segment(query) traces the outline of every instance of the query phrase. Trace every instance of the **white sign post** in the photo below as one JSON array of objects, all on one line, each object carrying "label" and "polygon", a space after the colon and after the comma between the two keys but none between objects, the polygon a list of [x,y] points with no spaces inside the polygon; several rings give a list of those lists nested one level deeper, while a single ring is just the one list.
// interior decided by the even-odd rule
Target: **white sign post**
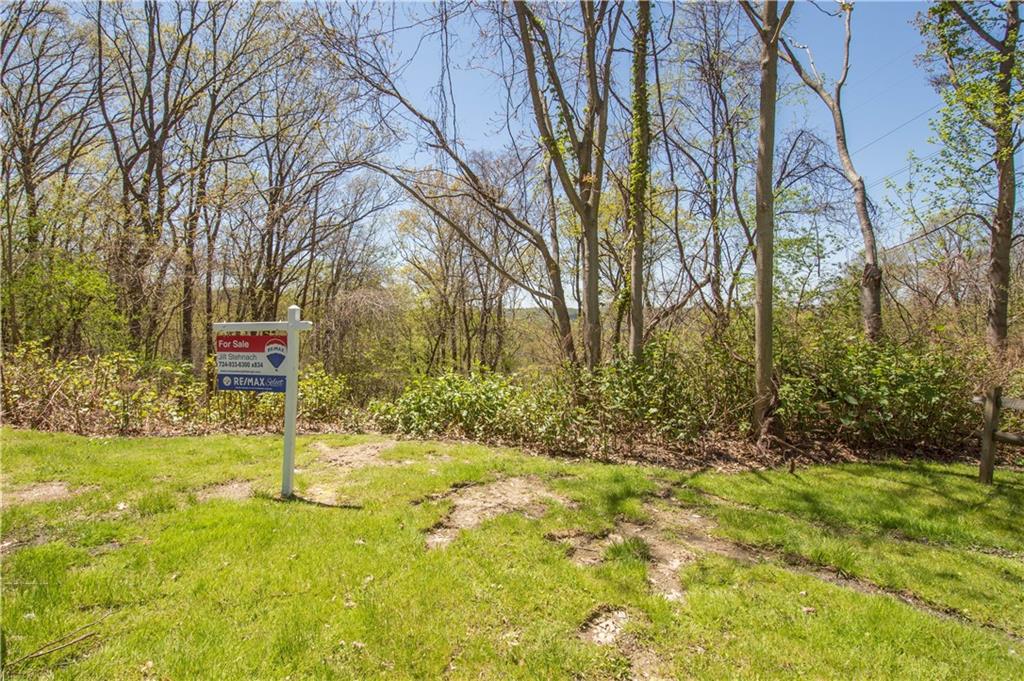
[{"label": "white sign post", "polygon": [[217,374],[216,389],[262,392],[285,392],[284,448],[281,496],[289,499],[293,493],[294,457],[296,431],[299,349],[299,332],[312,329],[312,321],[301,321],[300,307],[293,305],[288,308],[287,322],[225,322],[212,324],[214,332],[285,332],[286,336],[272,335],[231,335],[218,337],[216,342]]}]

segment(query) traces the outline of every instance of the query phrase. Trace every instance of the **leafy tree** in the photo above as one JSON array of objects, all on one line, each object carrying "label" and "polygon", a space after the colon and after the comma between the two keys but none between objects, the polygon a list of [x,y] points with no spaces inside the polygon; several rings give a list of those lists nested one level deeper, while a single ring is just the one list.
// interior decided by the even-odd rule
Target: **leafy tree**
[{"label": "leafy tree", "polygon": [[[918,25],[926,41],[925,59],[938,70],[935,83],[946,103],[935,127],[945,148],[939,165],[939,189],[951,194],[971,197],[972,201],[962,208],[986,226],[990,233],[988,284],[987,336],[990,348],[997,357],[1002,357],[1006,351],[1010,281],[1010,253],[1017,193],[1015,154],[1022,144],[1020,125],[1024,111],[1024,66],[1018,53],[1021,29],[1020,2],[1010,0],[1002,4],[991,2],[939,2],[918,16]],[[984,215],[977,204],[986,194],[991,200],[989,215]],[[964,191],[949,192],[958,187]]]},{"label": "leafy tree", "polygon": [[23,341],[43,341],[53,357],[111,351],[124,346],[127,338],[125,324],[116,307],[117,295],[113,284],[95,260],[88,256],[71,257],[55,249],[41,254],[19,270],[15,278],[4,287],[2,300],[5,310],[13,305],[19,310]]}]

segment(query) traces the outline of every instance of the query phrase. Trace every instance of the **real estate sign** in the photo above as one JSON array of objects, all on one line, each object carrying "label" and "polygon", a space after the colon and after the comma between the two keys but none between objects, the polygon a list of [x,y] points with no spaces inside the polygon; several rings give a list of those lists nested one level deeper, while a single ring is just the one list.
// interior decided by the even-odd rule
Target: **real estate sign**
[{"label": "real estate sign", "polygon": [[216,341],[217,387],[222,390],[234,390],[264,392],[285,392],[287,381],[285,362],[288,350],[287,336],[236,335],[220,335]]},{"label": "real estate sign", "polygon": [[[311,330],[312,322],[302,321],[299,306],[288,307],[287,320],[282,322],[221,322],[212,324],[214,332],[219,334],[216,339],[217,389],[262,392],[285,393],[284,452],[282,467],[282,497],[292,497],[293,491],[294,457],[297,415],[299,332]],[[270,335],[256,335],[263,331]]]}]

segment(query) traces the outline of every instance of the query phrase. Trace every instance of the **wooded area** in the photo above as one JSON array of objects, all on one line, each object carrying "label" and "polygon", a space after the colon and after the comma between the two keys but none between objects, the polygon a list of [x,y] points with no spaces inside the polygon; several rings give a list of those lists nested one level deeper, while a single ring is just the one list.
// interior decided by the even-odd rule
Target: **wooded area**
[{"label": "wooded area", "polygon": [[[794,2],[656,4],[439,3],[434,6],[177,2],[112,4],[8,3],[2,8],[2,328],[5,417],[16,423],[104,431],[84,417],[54,414],[60,408],[110,413],[109,428],[139,431],[159,412],[161,428],[201,420],[209,428],[224,410],[209,390],[214,321],[279,319],[292,303],[316,324],[305,347],[307,421],[356,422],[420,433],[446,432],[587,451],[706,442],[721,435],[760,443],[832,439],[853,446],[960,450],[980,421],[968,397],[994,384],[1024,395],[1022,320],[1024,269],[1017,161],[1024,138],[1024,65],[1020,58],[1020,4],[939,2],[922,7],[916,23],[927,49],[917,57],[944,101],[931,120],[938,152],[908,162],[909,178],[863,178],[849,146],[843,98],[857,35],[854,4],[826,5],[845,58],[838,73],[823,73],[789,21]],[[452,72],[476,69],[496,87],[490,146],[478,149],[464,139]],[[802,100],[829,113],[831,139],[776,116],[776,106]],[[418,59],[438,66],[428,94],[409,74],[422,74]],[[469,25],[476,39],[470,46],[452,38]],[[883,247],[880,233],[906,237]]]}]

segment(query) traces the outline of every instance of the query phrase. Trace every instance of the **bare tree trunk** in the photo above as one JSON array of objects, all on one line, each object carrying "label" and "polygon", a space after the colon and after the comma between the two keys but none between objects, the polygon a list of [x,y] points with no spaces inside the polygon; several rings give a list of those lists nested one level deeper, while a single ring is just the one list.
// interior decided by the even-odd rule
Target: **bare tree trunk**
[{"label": "bare tree trunk", "polygon": [[[0,310],[0,329],[2,329],[4,350],[12,348],[20,342],[20,337],[16,307],[16,299],[12,291],[14,279],[14,224],[15,220],[11,200],[3,201],[5,212],[5,237],[2,241],[4,284],[7,293]],[[9,156],[5,146],[3,150],[3,158],[0,162],[3,171],[5,196],[12,197],[11,186],[11,169]]]},{"label": "bare tree trunk", "polygon": [[772,340],[774,241],[774,192],[773,173],[776,113],[778,49],[779,32],[792,7],[792,0],[787,3],[780,21],[776,0],[764,0],[759,20],[747,1],[742,4],[759,33],[762,43],[760,66],[759,136],[757,158],[755,229],[755,394],[752,426],[756,434],[761,435],[769,425],[774,401],[773,376],[773,344]]},{"label": "bare tree trunk", "polygon": [[841,102],[842,89],[848,76],[850,63],[851,24],[853,4],[844,4],[841,9],[845,14],[845,37],[842,69],[831,94],[826,90],[823,79],[814,69],[812,60],[810,74],[803,66],[786,41],[780,40],[783,51],[781,55],[790,65],[807,86],[816,93],[832,114],[837,151],[847,180],[853,191],[855,209],[862,235],[865,263],[860,284],[860,304],[863,329],[868,341],[875,342],[880,338],[882,329],[881,306],[882,272],[879,263],[874,227],[869,212],[866,188],[862,177],[857,172],[849,151]]},{"label": "bare tree trunk", "polygon": [[863,328],[866,338],[871,342],[876,342],[880,337],[882,328],[881,309],[881,294],[882,272],[878,262],[878,255],[874,228],[869,212],[866,188],[862,177],[857,173],[848,149],[843,113],[837,96],[830,108],[832,112],[838,153],[847,179],[853,190],[855,208],[862,235],[865,262],[860,284],[860,303]]},{"label": "bare tree trunk", "polygon": [[207,213],[204,205],[206,246],[206,261],[204,301],[205,309],[205,347],[204,364],[206,368],[206,382],[208,390],[212,390],[215,378],[213,365],[209,363],[214,351],[213,315],[214,309],[213,275],[214,271],[214,253],[223,213],[225,199],[223,194],[227,183],[227,168],[225,163],[224,172],[224,177],[221,181],[217,204],[212,221]]},{"label": "bare tree trunk", "polygon": [[644,257],[645,235],[644,224],[648,182],[650,125],[646,74],[647,62],[647,42],[650,31],[650,3],[641,1],[637,6],[637,23],[633,43],[633,130],[630,184],[632,254],[630,274],[630,327],[629,350],[635,360],[641,357],[643,349],[644,327]]},{"label": "bare tree trunk", "polygon": [[598,226],[595,220],[587,220],[583,227],[584,260],[583,264],[584,284],[583,316],[584,326],[584,345],[587,367],[594,371],[601,363],[601,316],[599,290],[600,283]]},{"label": "bare tree trunk", "polygon": [[[587,368],[593,370],[601,363],[602,337],[599,285],[599,216],[608,123],[613,47],[623,9],[622,4],[598,3],[581,3],[583,44],[583,74],[587,103],[580,121],[575,120],[568,102],[545,24],[534,15],[527,3],[519,1],[515,6],[533,112],[541,140],[555,167],[561,186],[580,221],[582,235],[583,289],[583,343]],[[599,35],[608,16],[609,8],[613,8],[603,55],[598,54]],[[571,153],[565,153],[557,140],[559,127],[564,127]],[[554,94],[557,116],[552,115],[546,98],[549,91]],[[542,86],[537,73],[540,64],[550,81],[547,87]],[[540,50],[539,64],[534,48],[536,43]]]},{"label": "bare tree trunk", "polygon": [[194,313],[198,272],[196,246],[199,216],[206,199],[208,173],[207,152],[204,147],[199,163],[196,194],[194,198],[194,203],[187,218],[184,237],[185,263],[182,285],[182,308],[181,312],[182,332],[180,353],[182,361],[193,362]]}]

